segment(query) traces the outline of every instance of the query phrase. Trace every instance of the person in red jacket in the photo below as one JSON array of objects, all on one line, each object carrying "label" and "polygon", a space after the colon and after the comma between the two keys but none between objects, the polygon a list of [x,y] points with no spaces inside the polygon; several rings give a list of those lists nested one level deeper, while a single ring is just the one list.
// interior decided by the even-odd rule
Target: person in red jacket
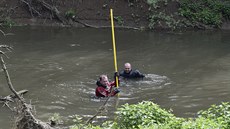
[{"label": "person in red jacket", "polygon": [[109,82],[107,75],[102,75],[99,77],[99,81],[96,82],[97,87],[95,91],[96,96],[99,97],[107,97],[114,96],[121,91],[118,90],[120,89],[114,88],[112,87],[116,87],[116,83],[115,81]]}]

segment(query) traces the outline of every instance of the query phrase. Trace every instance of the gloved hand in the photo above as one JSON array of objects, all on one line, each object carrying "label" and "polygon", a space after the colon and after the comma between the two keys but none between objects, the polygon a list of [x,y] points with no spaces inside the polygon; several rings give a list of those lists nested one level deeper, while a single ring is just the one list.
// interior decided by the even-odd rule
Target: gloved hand
[{"label": "gloved hand", "polygon": [[114,78],[118,77],[119,79],[119,73],[117,72],[114,73]]},{"label": "gloved hand", "polygon": [[120,89],[119,88],[115,88],[114,90],[115,94],[119,93],[120,91]]}]

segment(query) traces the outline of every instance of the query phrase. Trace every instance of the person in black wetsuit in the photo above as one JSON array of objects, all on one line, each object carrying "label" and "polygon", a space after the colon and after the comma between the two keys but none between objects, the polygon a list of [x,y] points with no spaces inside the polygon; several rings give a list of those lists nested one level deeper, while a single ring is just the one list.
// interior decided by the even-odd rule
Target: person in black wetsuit
[{"label": "person in black wetsuit", "polygon": [[132,70],[131,65],[130,63],[125,63],[124,66],[124,70],[119,73],[119,77],[120,76],[126,79],[135,79],[142,78],[142,80],[145,76],[145,75],[141,73],[137,70]]}]

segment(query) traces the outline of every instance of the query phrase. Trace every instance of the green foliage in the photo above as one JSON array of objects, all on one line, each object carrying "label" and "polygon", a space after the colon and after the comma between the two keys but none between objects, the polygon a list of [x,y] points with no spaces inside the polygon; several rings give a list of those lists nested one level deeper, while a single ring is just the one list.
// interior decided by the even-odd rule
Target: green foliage
[{"label": "green foliage", "polygon": [[76,16],[76,12],[72,9],[68,9],[70,10],[66,11],[65,15],[67,19],[68,18],[74,18]]},{"label": "green foliage", "polygon": [[53,115],[49,117],[49,121],[52,122],[56,123],[54,124],[56,125],[57,124],[61,124],[62,122],[61,117],[59,113],[54,113]]},{"label": "green foliage", "polygon": [[138,126],[147,126],[157,124],[162,124],[167,122],[175,118],[175,116],[168,111],[165,110],[160,108],[158,105],[148,101],[143,101],[143,102],[133,105],[126,104],[119,108],[117,113],[118,115],[117,122],[121,129],[122,128],[138,128]]},{"label": "green foliage", "polygon": [[70,129],[127,129],[229,129],[230,127],[230,105],[227,101],[227,103],[223,103],[220,105],[212,105],[209,109],[201,111],[198,112],[198,118],[191,119],[191,118],[187,119],[176,117],[168,111],[159,107],[158,105],[148,101],[144,101],[137,104],[131,104],[133,105],[126,104],[119,108],[116,114],[118,115],[116,120],[114,121],[108,121],[104,123],[100,126],[86,125],[81,124],[82,122],[81,117],[80,119],[78,115],[76,118],[76,124]]},{"label": "green foliage", "polygon": [[71,129],[103,129],[99,126],[95,126],[89,125],[85,126],[87,125],[84,126],[74,125],[69,128]]},{"label": "green foliage", "polygon": [[117,16],[113,18],[118,22],[119,25],[123,25],[124,23],[124,21],[122,17],[121,16]]},{"label": "green foliage", "polygon": [[207,119],[200,117],[202,118],[198,118],[194,120],[191,119],[186,121],[183,119],[178,119],[170,121],[169,122],[169,123],[155,125],[151,125],[147,127],[145,126],[139,126],[139,129],[222,129],[222,125],[212,120]]},{"label": "green foliage", "polygon": [[11,18],[8,18],[4,19],[4,20],[2,25],[7,27],[11,27],[10,28],[16,24]]},{"label": "green foliage", "polygon": [[[173,17],[173,16],[166,15],[165,13],[161,12],[157,14],[153,14],[150,16],[150,20],[149,27],[150,29],[154,29],[156,25],[161,26],[167,26],[168,28],[175,29],[179,26],[180,26],[180,21],[178,20],[177,22]],[[164,24],[166,25],[161,25]]]},{"label": "green foliage", "polygon": [[199,117],[203,117],[205,118],[214,120],[218,122],[219,123],[220,123],[228,129],[230,128],[230,106],[229,102],[223,102],[219,105],[211,105],[211,107],[210,108],[206,110],[202,110],[198,112]]},{"label": "green foliage", "polygon": [[179,28],[182,26],[180,20],[177,20],[173,17],[178,15],[177,13],[169,12],[166,13],[165,9],[166,8],[162,6],[167,6],[168,2],[172,2],[168,0],[147,0],[147,2],[150,6],[149,11],[149,28],[152,29],[156,28],[157,27],[162,28],[166,28],[174,30],[174,29]]},{"label": "green foliage", "polygon": [[[177,12],[170,12],[164,11],[165,9],[163,6],[168,4],[168,2],[172,3],[176,1],[170,0],[172,1],[166,0],[147,0],[147,2],[150,6],[149,11],[149,29],[153,29],[157,27],[162,28],[169,28],[173,30],[176,29],[186,27],[192,27],[196,26],[200,28],[220,27],[224,19],[230,20],[230,1],[228,0],[181,0],[177,1],[180,5],[180,7]],[[167,11],[167,6],[166,8]]]},{"label": "green foliage", "polygon": [[194,1],[188,0],[180,0],[180,7],[179,11],[180,15],[185,17],[191,21],[193,23],[198,23],[198,22],[202,23],[206,25],[212,25],[217,27],[221,25],[223,17],[229,19],[230,13],[230,2],[227,2],[227,0],[219,1],[221,0],[198,0]]},{"label": "green foliage", "polygon": [[165,124],[161,125],[158,125],[161,127],[158,129],[181,129],[181,128],[183,124],[184,121],[185,123],[185,119],[181,118],[176,118],[174,119],[173,119],[169,121]]},{"label": "green foliage", "polygon": [[69,129],[87,129],[87,128],[83,123],[82,117],[78,115],[74,115],[73,118],[74,125]]},{"label": "green foliage", "polygon": [[218,123],[211,119],[207,119],[202,117],[198,117],[200,118],[197,118],[194,120],[191,119],[187,121],[183,122],[182,127],[181,125],[181,129],[223,129],[221,124]]},{"label": "green foliage", "polygon": [[[82,120],[83,118],[79,115],[75,115],[71,117],[73,117],[74,126],[73,124],[70,128],[71,129],[102,129],[103,127],[98,126],[94,126],[90,124],[84,124],[86,123]],[[105,129],[107,129],[106,127]]]},{"label": "green foliage", "polygon": [[221,5],[222,9],[221,9],[223,17],[229,20],[230,20],[230,1],[226,1]]},{"label": "green foliage", "polygon": [[117,122],[111,121],[107,121],[103,123],[101,127],[103,129],[120,129],[120,127]]},{"label": "green foliage", "polygon": [[167,5],[168,0],[147,0],[147,2],[150,6],[152,8],[156,9],[160,7],[159,4],[161,2],[163,2],[165,6],[166,5]]},{"label": "green foliage", "polygon": [[143,126],[141,125],[137,127],[140,129],[182,129],[182,125],[185,120],[181,118],[174,118],[176,119],[171,119],[171,120],[163,124],[154,124],[147,126]]},{"label": "green foliage", "polygon": [[157,4],[159,1],[160,0],[147,0],[147,3],[150,5],[155,9],[159,7]]}]

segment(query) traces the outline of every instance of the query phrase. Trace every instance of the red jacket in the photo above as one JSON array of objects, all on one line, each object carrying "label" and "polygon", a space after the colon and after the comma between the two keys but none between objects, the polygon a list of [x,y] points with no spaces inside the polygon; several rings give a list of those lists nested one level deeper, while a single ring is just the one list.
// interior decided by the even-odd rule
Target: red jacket
[{"label": "red jacket", "polygon": [[95,93],[97,97],[105,97],[112,96],[116,95],[117,91],[116,93],[113,89],[112,91],[113,87],[117,86],[116,85],[116,82],[114,81],[110,82],[108,86],[107,87],[102,85],[98,80],[96,84],[97,84],[97,89],[96,87]]}]

